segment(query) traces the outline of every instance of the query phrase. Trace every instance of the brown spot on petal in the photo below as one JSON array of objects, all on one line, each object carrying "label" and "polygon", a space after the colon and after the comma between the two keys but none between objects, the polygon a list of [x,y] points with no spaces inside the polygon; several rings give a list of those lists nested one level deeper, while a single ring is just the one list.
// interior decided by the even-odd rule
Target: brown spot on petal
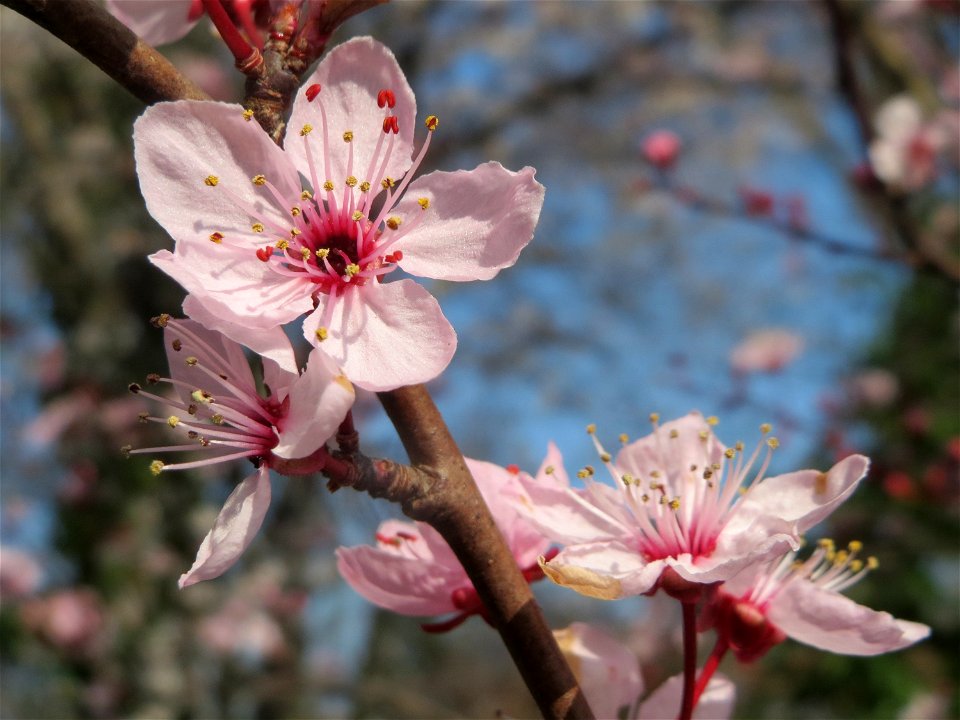
[{"label": "brown spot on petal", "polygon": [[598,574],[584,568],[573,566],[556,567],[551,565],[541,556],[539,560],[539,564],[545,575],[557,584],[571,589],[585,596],[608,600],[618,599],[623,596],[621,583],[616,579]]},{"label": "brown spot on petal", "polygon": [[825,494],[827,491],[828,474],[820,472],[817,476],[814,483],[814,492],[819,495]]}]

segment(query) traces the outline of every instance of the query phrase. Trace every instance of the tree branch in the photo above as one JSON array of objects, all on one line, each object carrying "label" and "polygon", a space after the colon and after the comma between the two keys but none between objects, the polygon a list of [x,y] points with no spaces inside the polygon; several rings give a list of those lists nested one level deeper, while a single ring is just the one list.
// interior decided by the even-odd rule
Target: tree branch
[{"label": "tree branch", "polygon": [[136,97],[147,104],[168,100],[187,99],[209,99],[208,95],[179,72],[166,58],[144,42],[93,0],[0,0],[2,3],[44,28],[91,61]]}]

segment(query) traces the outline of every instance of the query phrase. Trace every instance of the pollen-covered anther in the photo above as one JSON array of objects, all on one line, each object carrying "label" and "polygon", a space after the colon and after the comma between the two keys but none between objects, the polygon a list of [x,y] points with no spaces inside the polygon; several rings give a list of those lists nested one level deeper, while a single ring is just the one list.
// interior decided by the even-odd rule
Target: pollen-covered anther
[{"label": "pollen-covered anther", "polygon": [[150,470],[153,475],[160,475],[166,465],[162,461],[158,460],[155,460],[150,463]]},{"label": "pollen-covered anther", "polygon": [[437,116],[433,115],[429,115],[425,120],[425,125],[427,129],[431,132],[435,131],[439,124],[439,120]]},{"label": "pollen-covered anther", "polygon": [[249,122],[254,115],[254,111],[251,109],[247,109],[243,111],[242,116],[245,121]]},{"label": "pollen-covered anther", "polygon": [[175,415],[172,415],[167,418],[167,423],[171,428],[175,428],[181,421],[179,417]]},{"label": "pollen-covered anther", "polygon": [[669,434],[670,439],[675,439],[679,437],[679,433],[676,429],[672,429]]},{"label": "pollen-covered anther", "polygon": [[268,262],[272,255],[274,250],[273,246],[266,246],[266,247],[257,249],[256,254],[257,258],[263,262]]},{"label": "pollen-covered anther", "polygon": [[361,270],[359,265],[355,263],[351,263],[345,266],[345,272],[348,277],[353,277],[359,274]]},{"label": "pollen-covered anther", "polygon": [[211,234],[210,233],[209,240],[214,243],[217,244],[223,243],[222,242],[224,235],[218,231]]},{"label": "pollen-covered anther", "polygon": [[198,410],[198,407],[196,403],[191,403],[187,408],[188,415],[195,416]]},{"label": "pollen-covered anther", "polygon": [[170,319],[170,315],[166,313],[162,313],[158,315],[151,318],[150,321],[151,325],[156,328],[161,329],[166,327]]},{"label": "pollen-covered anther", "polygon": [[204,184],[208,186],[213,187],[217,186],[219,182],[219,178],[214,175],[208,175],[204,180]]},{"label": "pollen-covered anther", "polygon": [[304,261],[308,260],[311,255],[311,250],[306,247],[300,247],[300,253],[301,257]]},{"label": "pollen-covered anther", "polygon": [[289,241],[285,239],[279,239],[275,244],[276,249],[284,251],[289,247]]},{"label": "pollen-covered anther", "polygon": [[294,206],[290,209],[290,213],[293,217],[297,217],[301,214],[301,210],[299,206]]},{"label": "pollen-covered anther", "polygon": [[605,463],[609,463],[611,461],[612,457],[610,454],[606,452],[602,452],[599,457],[600,457],[601,461]]},{"label": "pollen-covered anther", "polygon": [[548,475],[553,475],[555,472],[555,467],[551,465],[549,465],[544,469],[544,473]]},{"label": "pollen-covered anther", "polygon": [[199,361],[196,356],[187,356],[184,361],[187,366],[193,367],[198,365]]},{"label": "pollen-covered anther", "polygon": [[623,433],[618,436],[619,441],[622,445],[626,445],[629,441],[629,437],[627,434]]},{"label": "pollen-covered anther", "polygon": [[387,219],[386,222],[387,227],[392,230],[397,230],[403,221],[398,217],[392,216]]},{"label": "pollen-covered anther", "polygon": [[675,498],[669,501],[669,505],[670,509],[675,511],[680,508],[680,498]]},{"label": "pollen-covered anther", "polygon": [[356,186],[358,182],[357,178],[351,175],[346,178],[345,183],[347,186],[352,188]]},{"label": "pollen-covered anther", "polygon": [[301,234],[303,233],[300,229],[293,227],[295,228],[291,228],[290,232],[291,238],[295,238]]},{"label": "pollen-covered anther", "polygon": [[252,230],[257,233],[263,233],[266,227],[261,223],[257,222],[251,225]]},{"label": "pollen-covered anther", "polygon": [[180,352],[182,348],[182,342],[179,338],[175,338],[171,343],[172,349],[176,352]]},{"label": "pollen-covered anther", "polygon": [[303,125],[300,131],[300,136],[305,136],[311,132],[312,132],[313,128],[309,123]]},{"label": "pollen-covered anther", "polygon": [[390,89],[383,89],[378,92],[377,101],[378,107],[383,108],[385,107],[394,108],[396,104],[395,94]]},{"label": "pollen-covered anther", "polygon": [[774,437],[770,437],[766,442],[770,449],[777,449],[780,445],[778,438]]},{"label": "pollen-covered anther", "polygon": [[370,189],[371,185],[369,181],[364,181],[360,183],[359,188],[361,192],[368,192]]},{"label": "pollen-covered anther", "polygon": [[760,427],[760,432],[765,435],[770,433],[772,430],[772,425],[769,423],[763,423]]},{"label": "pollen-covered anther", "polygon": [[330,191],[334,190],[335,186],[333,182],[329,180],[326,180],[323,184],[322,186],[324,190],[329,192]]},{"label": "pollen-covered anther", "polygon": [[656,424],[660,421],[660,417],[659,413],[650,413],[649,416],[649,420],[652,424]]},{"label": "pollen-covered anther", "polygon": [[353,132],[348,130],[349,131],[344,132],[342,137],[344,142],[348,143],[352,142],[354,136]]},{"label": "pollen-covered anther", "polygon": [[390,133],[399,134],[399,129],[398,118],[395,116],[388,116],[384,118],[382,128],[384,133],[388,134]]},{"label": "pollen-covered anther", "polygon": [[359,211],[355,211],[352,215],[352,219],[354,222],[358,222],[365,217],[363,213]]},{"label": "pollen-covered anther", "polygon": [[300,195],[301,199],[304,200],[311,200],[313,197],[312,193],[308,190],[303,190]]},{"label": "pollen-covered anther", "polygon": [[251,178],[251,181],[254,185],[261,186],[265,185],[267,181],[263,174],[257,174]]},{"label": "pollen-covered anther", "polygon": [[620,477],[625,486],[629,486],[635,482],[635,478],[629,473],[625,473]]},{"label": "pollen-covered anther", "polygon": [[736,456],[736,452],[734,448],[728,448],[724,450],[724,456],[728,459],[732,459]]},{"label": "pollen-covered anther", "polygon": [[596,434],[596,429],[597,429],[595,424],[591,423],[586,426],[586,430],[587,434],[592,435]]},{"label": "pollen-covered anther", "polygon": [[320,326],[315,331],[315,335],[318,341],[322,342],[326,340],[329,335],[327,327]]},{"label": "pollen-covered anther", "polygon": [[305,94],[308,102],[313,102],[318,95],[321,91],[321,84],[312,84],[306,89]]},{"label": "pollen-covered anther", "polygon": [[719,424],[719,419],[715,416],[710,416],[706,418],[706,420],[707,424],[713,427]]},{"label": "pollen-covered anther", "polygon": [[396,182],[393,178],[389,177],[385,177],[381,182],[381,187],[384,189],[389,189],[395,187]]},{"label": "pollen-covered anther", "polygon": [[197,389],[191,392],[191,397],[195,402],[205,404],[209,404],[215,401],[214,400],[213,396],[209,393],[201,389]]}]

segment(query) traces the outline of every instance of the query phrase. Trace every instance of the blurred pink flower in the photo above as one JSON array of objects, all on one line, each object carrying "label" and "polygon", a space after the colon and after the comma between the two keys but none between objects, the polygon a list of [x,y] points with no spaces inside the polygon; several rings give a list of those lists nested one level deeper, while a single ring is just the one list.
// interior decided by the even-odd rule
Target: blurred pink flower
[{"label": "blurred pink flower", "polygon": [[26,626],[42,636],[54,646],[66,651],[85,655],[95,652],[104,626],[104,619],[100,599],[92,590],[81,588],[71,588],[50,595],[44,598],[36,598],[29,601],[21,607],[21,616]]},{"label": "blurred pink flower", "polygon": [[888,370],[880,368],[874,368],[861,371],[845,382],[848,397],[855,405],[871,408],[881,408],[889,406],[897,397],[899,393],[899,381],[896,375]]},{"label": "blurred pink flower", "polygon": [[804,343],[802,337],[785,329],[775,328],[755,330],[733,348],[730,354],[730,363],[733,370],[738,373],[763,372],[770,373],[780,371],[787,365],[802,351]]},{"label": "blurred pink flower", "polygon": [[[800,535],[828,515],[852,493],[867,470],[868,460],[862,456],[850,456],[826,473],[808,470],[764,478],[777,439],[763,440],[748,458],[741,442],[728,449],[712,434],[714,421],[693,413],[660,426],[658,417],[653,415],[654,433],[624,446],[614,460],[593,436],[599,455],[614,481],[615,488],[596,481],[591,466],[577,473],[587,486],[581,491],[570,487],[559,452],[552,446],[547,462],[535,479],[521,478],[527,494],[519,506],[545,535],[566,546],[555,559],[540,564],[549,579],[585,595],[608,599],[653,592],[660,587],[673,596],[686,600],[707,585],[728,579],[753,563],[782,554],[788,547],[798,546]],[[766,456],[758,470],[751,470],[766,445]],[[770,426],[760,428],[765,435]]]},{"label": "blurred pink flower", "polygon": [[840,593],[857,582],[877,564],[875,558],[859,559],[861,543],[851,542],[847,550],[836,550],[832,541],[822,540],[808,560],[797,563],[795,552],[759,565],[742,573],[719,587],[706,616],[716,629],[720,642],[733,650],[738,659],[747,663],[758,658],[787,637],[826,651],[842,654],[868,656],[899,650],[927,637],[931,628],[918,623],[896,619],[888,613],[875,611],[852,601]]},{"label": "blurred pink flower", "polygon": [[[637,659],[632,652],[618,641],[589,624],[578,622],[554,633],[560,647],[567,659],[597,719],[626,717],[641,720],[661,720],[678,717],[682,696],[682,675],[671,677],[637,706],[644,687]],[[732,683],[722,676],[714,676],[699,701],[691,717],[702,720],[719,720],[730,717],[735,697],[735,689]]]},{"label": "blurred pink flower", "polygon": [[869,156],[875,175],[895,189],[906,192],[919,190],[931,182],[937,174],[936,162],[938,154],[949,140],[939,123],[925,123],[918,103],[909,95],[897,95],[886,101],[877,111],[874,122],[877,135],[869,147]]},{"label": "blurred pink flower", "polygon": [[260,660],[268,660],[282,657],[287,651],[287,645],[281,628],[275,619],[258,607],[245,600],[232,598],[214,614],[207,616],[200,621],[198,629],[199,638],[218,654],[250,657]]},{"label": "blurred pink flower", "polygon": [[178,580],[181,588],[219,576],[234,564],[258,531],[270,503],[269,469],[315,453],[333,436],[354,401],[354,389],[325,354],[313,351],[302,374],[297,373],[292,347],[278,327],[278,349],[286,342],[285,353],[274,353],[276,359],[263,358],[263,381],[268,395],[262,397],[241,346],[193,321],[161,317],[171,377],[149,376],[150,383],[170,383],[178,396],[173,401],[145,391],[139,384],[131,384],[131,391],[169,405],[179,413],[164,418],[145,416],[143,420],[163,423],[186,434],[188,444],[128,450],[129,454],[158,453],[199,450],[215,453],[211,458],[174,464],[152,461],[151,470],[156,474],[166,471],[196,468],[241,458],[250,458],[258,468],[237,486],[225,503],[211,531],[205,537],[193,567]]},{"label": "blurred pink flower", "polygon": [[655,167],[664,170],[671,168],[676,162],[682,147],[681,140],[674,132],[667,130],[657,130],[645,137],[641,147],[644,158]]},{"label": "blurred pink flower", "polygon": [[[150,45],[160,45],[171,43],[185,36],[205,13],[202,0],[106,0],[106,6],[109,12]],[[224,8],[237,25],[255,45],[262,47],[260,32],[266,29],[271,9],[281,4],[280,0],[222,0]],[[293,0],[281,0],[287,3]]]},{"label": "blurred pink flower", "polygon": [[[427,524],[388,520],[381,524],[376,534],[377,544],[373,546],[340,547],[336,552],[340,574],[357,592],[376,605],[400,614],[418,616],[428,616],[455,613],[453,619],[424,627],[428,631],[445,631],[456,627],[473,614],[484,616],[485,610],[469,578],[452,551],[437,531]],[[468,458],[466,462],[495,520],[525,577],[531,582],[544,577],[536,561],[548,550],[549,542],[518,513],[511,498],[519,492],[518,479],[523,473]]]},{"label": "blurred pink flower", "polygon": [[285,149],[278,147],[241,106],[189,101],[152,105],[136,123],[134,136],[137,171],[149,212],[175,239],[175,250],[155,253],[150,260],[183,285],[190,294],[183,306],[187,315],[268,356],[276,327],[309,313],[303,324],[303,335],[333,358],[357,386],[376,391],[432,380],[448,365],[456,346],[456,335],[431,294],[412,279],[382,282],[397,267],[415,275],[454,281],[489,279],[512,264],[532,237],[545,193],[531,167],[512,173],[493,161],[470,171],[434,172],[413,181],[439,121],[433,116],[426,118],[427,137],[411,164],[416,108],[414,95],[390,50],[370,38],[355,38],[327,54],[294,100]]},{"label": "blurred pink flower", "polygon": [[32,554],[20,549],[8,546],[0,545],[0,599],[6,600],[20,598],[33,594],[38,588],[43,576],[40,564]]}]

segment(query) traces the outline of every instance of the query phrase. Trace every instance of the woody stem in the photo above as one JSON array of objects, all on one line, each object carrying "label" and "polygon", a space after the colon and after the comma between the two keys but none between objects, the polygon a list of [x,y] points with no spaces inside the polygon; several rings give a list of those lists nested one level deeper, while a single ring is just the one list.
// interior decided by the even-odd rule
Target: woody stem
[{"label": "woody stem", "polygon": [[683,680],[683,692],[679,720],[691,720],[695,701],[696,660],[697,650],[696,623],[696,602],[682,602],[683,654],[684,675]]}]

